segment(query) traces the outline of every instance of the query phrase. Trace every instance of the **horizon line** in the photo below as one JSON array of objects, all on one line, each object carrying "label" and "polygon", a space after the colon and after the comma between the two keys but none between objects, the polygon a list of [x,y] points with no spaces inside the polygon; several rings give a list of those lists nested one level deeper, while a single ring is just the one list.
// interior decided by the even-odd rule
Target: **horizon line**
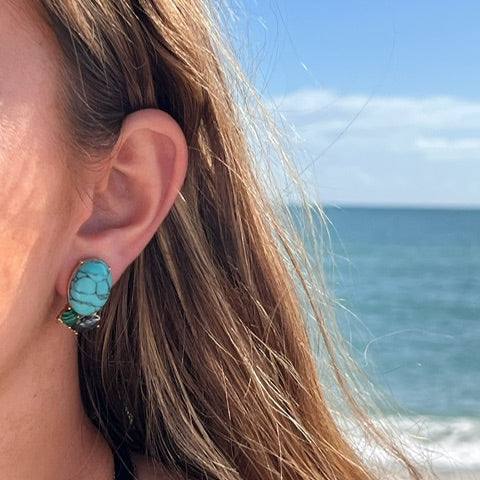
[{"label": "horizon line", "polygon": [[[323,203],[319,202],[318,204],[323,208],[337,209],[352,208],[386,209],[401,209],[424,210],[459,210],[463,211],[470,210],[480,210],[480,204],[476,205],[448,204],[418,204],[384,203],[329,203],[327,202]],[[294,204],[300,205],[300,203],[292,202],[291,204],[296,205]]]}]

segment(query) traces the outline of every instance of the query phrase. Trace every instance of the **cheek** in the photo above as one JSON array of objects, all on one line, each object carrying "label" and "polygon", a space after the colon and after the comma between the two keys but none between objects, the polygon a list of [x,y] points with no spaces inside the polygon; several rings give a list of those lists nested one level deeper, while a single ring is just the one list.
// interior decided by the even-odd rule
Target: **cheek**
[{"label": "cheek", "polygon": [[[79,218],[78,213],[83,211],[65,163],[67,158],[62,141],[65,125],[59,112],[58,97],[60,78],[57,63],[59,53],[53,35],[37,28],[37,19],[32,20],[27,9],[0,9],[0,346],[0,385],[2,385],[4,372],[13,372],[22,360],[34,354],[34,346],[42,343],[52,330],[48,325],[56,329],[55,317],[61,307],[62,298],[54,292],[57,277],[74,237],[75,226],[71,218]],[[69,209],[76,210],[69,216]]]},{"label": "cheek", "polygon": [[14,124],[0,119],[0,137],[2,141],[0,149],[0,176],[2,183],[0,194],[0,337],[4,339],[2,331],[15,323],[14,328],[22,330],[34,321],[32,317],[45,315],[53,294],[58,259],[66,245],[69,233],[68,210],[71,197],[69,194],[68,179],[59,150],[48,140],[49,136],[41,132],[25,114],[22,119]]}]

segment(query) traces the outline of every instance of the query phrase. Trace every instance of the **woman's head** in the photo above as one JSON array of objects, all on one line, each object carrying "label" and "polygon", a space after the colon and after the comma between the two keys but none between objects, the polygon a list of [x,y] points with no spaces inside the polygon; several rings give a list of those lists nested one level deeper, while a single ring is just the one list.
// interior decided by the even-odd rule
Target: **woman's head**
[{"label": "woman's head", "polygon": [[[229,55],[205,2],[183,0],[31,0],[25,4],[38,6],[42,34],[33,40],[47,55],[53,73],[43,79],[41,112],[53,112],[56,153],[47,151],[34,162],[51,164],[54,187],[36,233],[51,246],[38,248],[36,269],[50,272],[43,288],[51,297],[50,310],[61,308],[68,277],[77,260],[98,256],[111,265],[116,284],[102,315],[102,328],[79,337],[80,380],[85,410],[113,447],[138,452],[196,478],[243,479],[343,478],[360,479],[370,478],[335,424],[323,398],[296,291],[303,279],[288,242],[259,188],[250,151],[229,83],[232,66],[225,68]],[[68,200],[62,223],[55,218],[57,238],[46,232],[48,213],[59,209]],[[35,197],[47,185],[36,180]]]}]

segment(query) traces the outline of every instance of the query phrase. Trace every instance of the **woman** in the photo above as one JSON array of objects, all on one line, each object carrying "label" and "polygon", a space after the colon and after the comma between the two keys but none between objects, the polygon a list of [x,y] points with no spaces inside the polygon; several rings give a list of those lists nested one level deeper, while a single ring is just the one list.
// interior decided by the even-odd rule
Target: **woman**
[{"label": "woman", "polygon": [[[261,195],[237,108],[227,84],[226,50],[205,4],[185,0],[8,0],[0,11],[1,242],[0,373],[0,477],[7,479],[128,479],[199,478],[220,479],[365,479],[374,477],[345,440],[328,409],[317,376],[291,273],[283,258],[289,246]],[[85,302],[82,275],[95,282],[95,308],[80,311]],[[92,268],[103,268],[102,281],[92,280]],[[111,281],[114,285],[107,304],[103,307]]]}]

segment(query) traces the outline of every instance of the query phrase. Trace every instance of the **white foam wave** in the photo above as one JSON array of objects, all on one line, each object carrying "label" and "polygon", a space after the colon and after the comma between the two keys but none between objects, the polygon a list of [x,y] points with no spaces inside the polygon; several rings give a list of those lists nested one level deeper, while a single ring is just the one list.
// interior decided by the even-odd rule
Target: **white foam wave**
[{"label": "white foam wave", "polygon": [[434,467],[440,469],[480,469],[480,418],[456,417],[424,417],[401,417],[397,422],[399,430],[406,441],[407,449],[413,453],[414,457],[424,458],[426,454]]},{"label": "white foam wave", "polygon": [[[410,416],[412,417],[388,417],[376,420],[380,429],[394,435],[394,441],[407,455],[413,461],[420,466],[431,466],[435,470],[475,470],[480,469],[480,418],[453,417]],[[349,429],[348,435],[355,438],[354,442],[363,457],[387,465],[393,461],[382,449],[373,447],[360,435]]]}]

